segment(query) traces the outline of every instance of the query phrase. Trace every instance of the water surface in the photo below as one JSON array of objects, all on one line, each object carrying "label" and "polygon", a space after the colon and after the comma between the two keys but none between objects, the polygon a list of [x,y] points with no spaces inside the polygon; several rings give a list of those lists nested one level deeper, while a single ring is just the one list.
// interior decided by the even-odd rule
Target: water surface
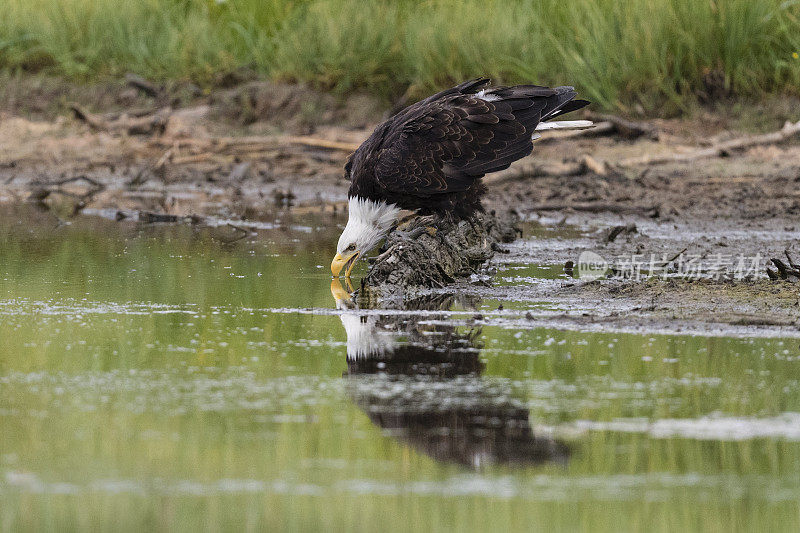
[{"label": "water surface", "polygon": [[[2,530],[48,529],[171,530],[533,530],[796,530],[800,525],[800,351],[797,340],[605,333],[499,326],[472,316],[498,308],[498,303],[442,296],[418,303],[419,311],[355,310],[333,300],[328,265],[337,230],[331,219],[276,220],[264,225],[257,235],[229,244],[224,228],[142,225],[84,217],[63,226],[48,213],[6,211],[0,218],[0,523]],[[526,284],[562,276],[553,265],[517,265],[499,273],[500,284]]]}]

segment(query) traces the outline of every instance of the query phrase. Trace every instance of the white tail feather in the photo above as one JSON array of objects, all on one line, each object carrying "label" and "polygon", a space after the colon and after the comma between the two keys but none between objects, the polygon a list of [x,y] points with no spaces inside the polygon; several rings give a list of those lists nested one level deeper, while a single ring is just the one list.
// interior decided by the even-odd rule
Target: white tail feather
[{"label": "white tail feather", "polygon": [[541,122],[536,126],[536,131],[553,130],[577,130],[586,129],[594,127],[594,123],[589,120],[574,120],[572,121],[563,121]]}]

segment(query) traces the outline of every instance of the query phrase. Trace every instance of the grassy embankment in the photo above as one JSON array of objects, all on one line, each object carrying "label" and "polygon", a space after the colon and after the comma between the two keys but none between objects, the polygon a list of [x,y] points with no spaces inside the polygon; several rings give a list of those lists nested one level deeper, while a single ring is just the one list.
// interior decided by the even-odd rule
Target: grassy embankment
[{"label": "grassy embankment", "polygon": [[571,83],[577,86],[585,96],[606,108],[674,111],[685,108],[712,85],[715,91],[753,98],[783,92],[798,94],[800,84],[800,0],[643,0],[628,3],[615,0],[496,0],[440,0],[391,2],[376,0],[150,0],[121,2],[117,0],[4,0],[0,6],[0,69],[47,72],[80,80],[92,80],[132,71],[155,79],[188,79],[204,85],[214,84],[222,74],[244,68],[274,79],[313,82],[316,86],[341,92],[359,88],[392,99],[407,91],[411,98],[476,75],[487,75],[505,82]]}]

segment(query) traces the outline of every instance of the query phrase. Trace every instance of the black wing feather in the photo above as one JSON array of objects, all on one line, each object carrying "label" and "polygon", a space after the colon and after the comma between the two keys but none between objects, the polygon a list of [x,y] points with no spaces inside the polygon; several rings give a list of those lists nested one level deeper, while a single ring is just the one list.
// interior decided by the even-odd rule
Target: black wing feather
[{"label": "black wing feather", "polygon": [[[350,173],[352,181],[350,194],[393,201],[393,194],[401,198],[428,196],[462,192],[468,189],[485,174],[508,168],[511,163],[533,151],[531,138],[539,122],[585,106],[589,102],[574,100],[576,93],[572,87],[551,88],[533,85],[525,85],[487,89],[488,79],[478,78],[431,96],[401,111],[376,129],[370,138],[352,155]],[[476,96],[483,89],[484,97]]]}]

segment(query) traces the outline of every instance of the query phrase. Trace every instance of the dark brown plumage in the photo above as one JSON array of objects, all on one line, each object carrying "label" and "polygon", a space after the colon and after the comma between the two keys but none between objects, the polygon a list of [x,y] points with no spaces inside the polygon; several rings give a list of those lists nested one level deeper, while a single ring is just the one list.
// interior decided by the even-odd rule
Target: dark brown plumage
[{"label": "dark brown plumage", "polygon": [[406,108],[379,126],[351,157],[345,168],[351,183],[349,195],[394,204],[405,209],[415,209],[422,213],[451,214],[463,218],[480,209],[485,188],[480,179],[486,174],[508,168],[511,163],[531,153],[532,149],[531,138],[540,122],[586,106],[588,102],[574,99],[577,94],[572,87],[551,88],[533,85],[487,88],[489,79],[479,78],[436,94]]}]

